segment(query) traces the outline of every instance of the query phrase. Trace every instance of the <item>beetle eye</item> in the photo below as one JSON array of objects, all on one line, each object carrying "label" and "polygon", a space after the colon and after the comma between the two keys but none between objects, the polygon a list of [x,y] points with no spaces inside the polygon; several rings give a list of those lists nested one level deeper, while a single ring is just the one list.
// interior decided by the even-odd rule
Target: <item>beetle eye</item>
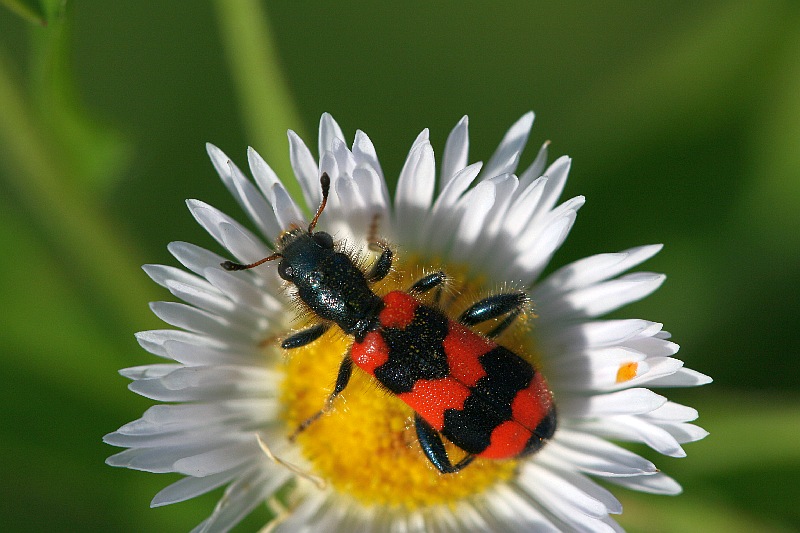
[{"label": "beetle eye", "polygon": [[294,275],[293,268],[289,265],[282,261],[278,264],[278,273],[281,278],[287,281],[292,281]]},{"label": "beetle eye", "polygon": [[313,234],[313,238],[317,244],[324,248],[329,249],[333,249],[333,240],[331,235],[325,232],[317,232]]}]

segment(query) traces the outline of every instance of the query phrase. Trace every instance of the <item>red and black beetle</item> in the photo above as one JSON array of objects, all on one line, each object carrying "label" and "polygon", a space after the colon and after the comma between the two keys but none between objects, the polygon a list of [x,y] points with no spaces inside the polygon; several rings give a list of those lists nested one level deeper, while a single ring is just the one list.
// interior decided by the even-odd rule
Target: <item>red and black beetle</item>
[{"label": "red and black beetle", "polygon": [[[382,386],[396,395],[413,409],[417,437],[427,458],[441,473],[454,473],[466,466],[476,457],[499,459],[520,457],[538,451],[555,432],[556,415],[551,393],[544,379],[528,361],[493,340],[510,326],[528,304],[526,292],[516,291],[492,295],[477,302],[452,321],[440,308],[420,302],[419,295],[436,288],[440,290],[446,279],[444,272],[436,272],[419,279],[406,291],[392,291],[382,297],[372,291],[369,285],[385,278],[392,268],[393,252],[384,244],[375,242],[383,252],[367,272],[363,272],[346,253],[336,250],[331,234],[313,230],[327,202],[330,186],[328,174],[321,175],[322,201],[307,230],[294,226],[279,237],[275,254],[247,266],[227,261],[221,264],[227,271],[248,269],[279,258],[278,271],[281,278],[294,285],[298,296],[320,321],[284,339],[280,345],[286,350],[312,343],[334,324],[355,340],[342,361],[334,388],[323,408],[299,426],[295,435],[324,414],[349,382],[354,364],[375,377]],[[441,435],[466,452],[466,456],[454,464],[449,460]],[[484,336],[470,327],[490,320],[497,320],[497,325]]]}]

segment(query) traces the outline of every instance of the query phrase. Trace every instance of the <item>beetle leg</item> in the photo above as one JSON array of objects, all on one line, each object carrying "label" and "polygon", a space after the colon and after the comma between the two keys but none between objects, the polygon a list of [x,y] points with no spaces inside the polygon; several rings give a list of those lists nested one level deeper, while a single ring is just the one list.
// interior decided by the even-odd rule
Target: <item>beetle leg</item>
[{"label": "beetle leg", "polygon": [[416,412],[415,414],[415,424],[417,436],[423,451],[432,464],[442,473],[453,473],[457,472],[472,462],[475,456],[470,454],[466,456],[454,465],[450,461],[440,435],[438,431],[434,428]]},{"label": "beetle leg", "polygon": [[439,271],[425,276],[416,281],[408,290],[409,293],[414,294],[422,294],[435,288],[437,289],[434,299],[434,303],[438,305],[442,293],[442,289],[447,280],[446,273]]},{"label": "beetle leg", "polygon": [[284,339],[281,343],[281,347],[284,349],[291,349],[307,345],[316,340],[329,329],[330,324],[324,323],[320,323],[300,331]]},{"label": "beetle leg", "polygon": [[327,399],[323,408],[302,422],[294,432],[290,435],[289,440],[292,441],[297,437],[297,435],[306,429],[314,422],[331,410],[334,401],[339,394],[345,389],[348,384],[352,374],[353,361],[349,354],[345,356],[340,365],[335,386],[333,391]]},{"label": "beetle leg", "polygon": [[464,311],[458,320],[462,325],[471,326],[506,315],[486,336],[494,339],[507,329],[522,312],[530,300],[524,291],[519,291],[490,296],[479,301]]},{"label": "beetle leg", "polygon": [[393,258],[393,253],[387,245],[381,242],[377,242],[374,244],[382,249],[382,253],[372,266],[366,277],[368,283],[373,283],[381,280],[386,277],[391,270]]}]

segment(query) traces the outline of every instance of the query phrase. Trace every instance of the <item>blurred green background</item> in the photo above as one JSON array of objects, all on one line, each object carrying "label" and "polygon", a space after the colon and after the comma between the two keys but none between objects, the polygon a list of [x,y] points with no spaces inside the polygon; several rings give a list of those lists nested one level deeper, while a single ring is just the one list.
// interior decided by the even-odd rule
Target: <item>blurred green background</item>
[{"label": "blurred green background", "polygon": [[[701,389],[667,391],[671,398],[700,409],[699,423],[712,433],[706,440],[686,446],[688,458],[676,460],[647,455],[685,486],[682,497],[655,497],[615,489],[626,507],[620,522],[631,531],[792,531],[800,529],[800,361],[797,338],[800,301],[800,3],[793,1],[562,2],[436,3],[189,1],[119,1],[4,0],[0,6],[0,349],[2,356],[2,471],[0,525],[7,531],[187,531],[210,513],[217,494],[174,506],[149,510],[150,497],[174,478],[105,467],[103,460],[116,450],[101,443],[102,435],[137,417],[151,403],[130,393],[117,369],[156,361],[134,342],[134,331],[163,327],[147,308],[147,301],[172,298],[140,272],[142,263],[177,264],[166,251],[168,241],[183,240],[218,249],[187,213],[183,199],[200,198],[242,219],[206,157],[203,143],[213,141],[244,167],[248,144],[257,148],[284,177],[288,166],[287,127],[295,129],[315,148],[319,114],[330,111],[349,137],[362,128],[373,140],[388,178],[395,179],[416,133],[428,126],[436,153],[461,115],[470,115],[471,160],[486,160],[509,125],[530,108],[538,113],[524,165],[544,140],[552,139],[551,159],[565,153],[575,158],[565,197],[584,193],[588,201],[554,264],[645,243],[664,242],[667,248],[643,268],[668,273],[668,283],[653,296],[616,314],[662,321],[682,346],[681,360],[716,379]],[[254,530],[264,522],[260,510],[239,529]]]}]

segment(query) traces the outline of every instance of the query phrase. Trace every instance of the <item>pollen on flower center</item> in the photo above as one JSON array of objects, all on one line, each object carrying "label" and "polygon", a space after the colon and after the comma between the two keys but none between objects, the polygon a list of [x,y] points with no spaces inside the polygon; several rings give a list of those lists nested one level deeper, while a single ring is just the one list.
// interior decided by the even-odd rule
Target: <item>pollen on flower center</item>
[{"label": "pollen on flower center", "polygon": [[[373,377],[355,367],[349,386],[336,400],[332,410],[317,420],[295,439],[307,460],[311,463],[314,474],[322,477],[339,492],[350,496],[366,506],[383,506],[411,509],[440,504],[453,504],[514,476],[516,461],[477,460],[456,474],[441,474],[428,461],[417,442],[412,409],[397,397],[381,388]],[[338,331],[331,331],[310,345],[292,350],[284,362],[285,376],[282,387],[282,400],[287,431],[291,431],[321,408],[333,388],[339,365],[352,340]],[[380,294],[399,289],[407,289],[417,277],[397,261],[395,272],[375,289]],[[458,286],[460,296],[449,290],[441,299],[444,305],[457,311],[469,305],[468,296],[482,291],[481,286]],[[448,453],[455,464],[465,452],[445,441]],[[412,271],[418,274],[434,269],[417,267]],[[455,277],[453,268],[447,267],[448,274]]]}]

